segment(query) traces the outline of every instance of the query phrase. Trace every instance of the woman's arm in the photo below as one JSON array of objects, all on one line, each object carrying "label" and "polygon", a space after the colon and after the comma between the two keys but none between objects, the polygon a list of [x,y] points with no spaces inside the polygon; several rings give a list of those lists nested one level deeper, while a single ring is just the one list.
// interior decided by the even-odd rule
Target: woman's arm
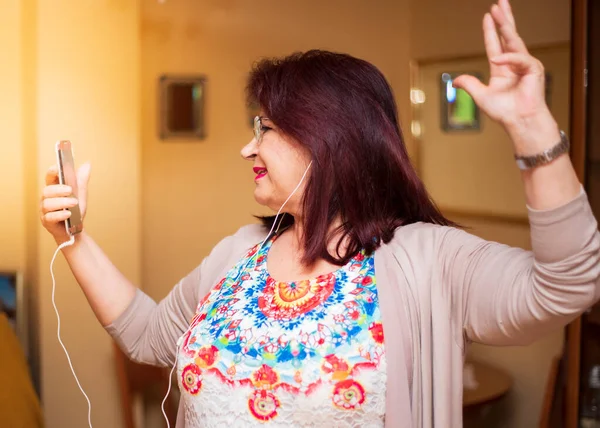
[{"label": "woman's arm", "polygon": [[115,267],[107,256],[91,237],[84,232],[77,236],[75,245],[63,248],[64,255],[74,275],[97,318],[131,359],[148,364],[165,366],[172,364],[177,340],[185,331],[194,313],[198,300],[197,292],[200,279],[202,264],[177,284],[171,292],[158,304],[136,287]]},{"label": "woman's arm", "polygon": [[[565,325],[597,300],[600,274],[600,237],[597,230],[597,223],[568,156],[566,152],[550,162],[521,172],[528,207],[533,251],[529,252],[482,240],[459,230],[449,229],[444,231],[441,255],[442,276],[448,285],[454,319],[460,319],[467,339],[489,344],[515,344],[531,342],[549,330]],[[490,64],[491,77],[487,86],[471,76],[459,76],[454,85],[467,91],[486,114],[503,125],[511,139],[517,156],[533,156],[560,143],[559,129],[545,102],[545,74],[542,64],[530,55],[524,43],[517,33],[515,23],[508,0],[500,0],[483,19],[485,45]]]},{"label": "woman's arm", "polygon": [[[63,247],[63,253],[77,281],[81,287],[95,315],[102,325],[107,325],[117,318],[131,303],[136,292],[136,287],[126,278],[122,275],[92,238],[84,232],[76,235],[72,246]],[[84,164],[79,169],[77,175],[77,183],[79,199],[75,199],[73,190],[68,186],[59,184],[58,173],[58,167],[52,166],[46,173],[46,185],[42,192],[40,207],[40,219],[42,224],[59,244],[69,241],[70,237],[66,231],[64,222],[70,215],[68,208],[78,204],[83,219],[85,218],[87,207],[87,191],[91,168],[89,164]]]},{"label": "woman's arm", "polygon": [[205,261],[178,283],[161,302],[157,303],[140,290],[137,290],[130,304],[115,321],[105,327],[107,331],[117,342],[128,357],[135,361],[147,364],[161,366],[171,366],[175,359],[177,340],[185,333],[194,314],[198,300],[198,290]]},{"label": "woman's arm", "polygon": [[[92,238],[85,231],[75,236],[74,244],[63,248],[63,254],[97,318],[121,345],[125,352],[138,361],[159,365],[166,365],[172,360],[177,339],[185,330],[192,316],[198,300],[197,295],[199,268],[179,283],[171,293],[158,305],[146,295],[140,291],[119,271]],[[83,217],[85,216],[87,205],[87,185],[90,173],[89,165],[85,164],[79,169],[78,176],[79,200],[72,198],[72,189],[58,183],[57,168],[53,167],[48,170],[40,207],[42,224],[52,235],[58,245],[69,240],[64,224],[70,213],[66,208],[78,203]]]},{"label": "woman's arm", "polygon": [[545,211],[529,210],[533,251],[527,251],[484,240],[457,229],[445,227],[441,244],[440,261],[442,281],[450,287],[446,294],[450,299],[452,319],[462,323],[460,327],[468,340],[491,345],[514,345],[530,343],[547,333],[565,325],[597,301],[600,294],[600,234],[585,193],[581,192],[575,199],[560,207]]},{"label": "woman's arm", "polygon": [[175,360],[176,342],[188,329],[193,316],[202,297],[209,293],[211,289],[243,255],[245,251],[265,238],[265,229],[259,225],[251,225],[240,228],[234,235],[225,238],[219,243],[215,247],[199,266],[177,284],[171,292],[158,305],[142,292],[138,290],[134,299],[128,308],[111,324],[105,328],[114,337],[127,355],[134,360],[154,365],[171,366]]},{"label": "woman's arm", "polygon": [[89,235],[84,232],[76,236],[74,245],[63,248],[64,256],[74,276],[85,295],[91,308],[99,321],[104,326],[108,325],[124,312],[133,300],[137,289],[113,264],[102,250]]}]

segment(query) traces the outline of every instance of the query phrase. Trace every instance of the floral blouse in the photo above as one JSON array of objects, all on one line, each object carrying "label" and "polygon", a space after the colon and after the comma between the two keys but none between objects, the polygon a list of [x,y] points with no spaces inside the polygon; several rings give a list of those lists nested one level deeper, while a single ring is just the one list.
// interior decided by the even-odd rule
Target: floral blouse
[{"label": "floral blouse", "polygon": [[383,427],[385,414],[386,366],[382,325],[374,269],[374,257],[360,253],[337,271],[311,279],[292,282],[278,282],[270,276],[267,267],[267,255],[275,238],[271,238],[261,247],[257,244],[240,260],[199,304],[189,330],[185,335],[178,356],[178,377],[186,422],[189,426],[206,427],[250,427],[267,425],[273,427]]}]

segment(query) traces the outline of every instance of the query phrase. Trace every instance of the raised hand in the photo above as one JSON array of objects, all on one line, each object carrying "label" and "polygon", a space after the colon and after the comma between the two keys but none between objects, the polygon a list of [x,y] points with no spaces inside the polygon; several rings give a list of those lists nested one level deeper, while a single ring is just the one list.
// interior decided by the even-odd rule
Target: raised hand
[{"label": "raised hand", "polygon": [[69,237],[65,228],[64,222],[70,215],[70,211],[66,210],[79,202],[82,219],[85,215],[87,202],[87,187],[90,174],[90,164],[84,164],[78,169],[77,176],[79,200],[70,197],[71,191],[69,187],[59,184],[58,173],[58,169],[56,165],[52,166],[47,172],[45,181],[46,185],[43,190],[40,205],[40,217],[42,225],[49,231],[58,243],[68,241]]},{"label": "raised hand", "polygon": [[531,120],[550,115],[545,99],[545,76],[543,64],[530,54],[525,44],[517,32],[514,17],[508,0],[499,0],[483,18],[483,28],[486,51],[490,66],[490,79],[487,86],[472,76],[464,75],[457,77],[454,81],[454,86],[463,89],[469,93],[478,105],[488,116],[504,125],[508,131],[518,131]]}]

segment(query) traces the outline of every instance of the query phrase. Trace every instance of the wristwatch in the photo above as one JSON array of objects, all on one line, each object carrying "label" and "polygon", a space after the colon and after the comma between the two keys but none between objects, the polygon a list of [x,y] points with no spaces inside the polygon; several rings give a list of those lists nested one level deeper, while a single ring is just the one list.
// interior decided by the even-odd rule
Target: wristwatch
[{"label": "wristwatch", "polygon": [[521,170],[526,170],[540,166],[549,163],[561,155],[568,152],[570,147],[570,142],[566,133],[560,130],[561,141],[554,146],[538,154],[530,156],[521,156],[515,155],[515,159],[518,167]]}]

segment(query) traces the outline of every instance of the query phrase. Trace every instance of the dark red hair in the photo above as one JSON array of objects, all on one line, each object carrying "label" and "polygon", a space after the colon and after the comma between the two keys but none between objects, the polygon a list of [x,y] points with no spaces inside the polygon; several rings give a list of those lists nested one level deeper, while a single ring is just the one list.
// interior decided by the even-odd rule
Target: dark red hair
[{"label": "dark red hair", "polygon": [[[247,92],[249,103],[258,104],[283,133],[292,137],[310,151],[313,163],[307,179],[303,201],[304,237],[304,262],[310,265],[321,258],[338,265],[345,264],[363,248],[369,254],[393,238],[395,229],[403,225],[419,222],[452,225],[440,212],[431,200],[409,159],[398,121],[398,113],[392,90],[382,73],[372,64],[349,55],[316,50],[275,59],[264,59],[255,64],[249,77]],[[330,254],[327,243],[337,231],[348,238],[349,245],[345,254]],[[332,222],[338,217],[343,221],[340,230],[330,231]],[[264,217],[263,222],[269,229],[272,225],[275,217]],[[293,224],[293,216],[286,215],[282,226]]]}]

